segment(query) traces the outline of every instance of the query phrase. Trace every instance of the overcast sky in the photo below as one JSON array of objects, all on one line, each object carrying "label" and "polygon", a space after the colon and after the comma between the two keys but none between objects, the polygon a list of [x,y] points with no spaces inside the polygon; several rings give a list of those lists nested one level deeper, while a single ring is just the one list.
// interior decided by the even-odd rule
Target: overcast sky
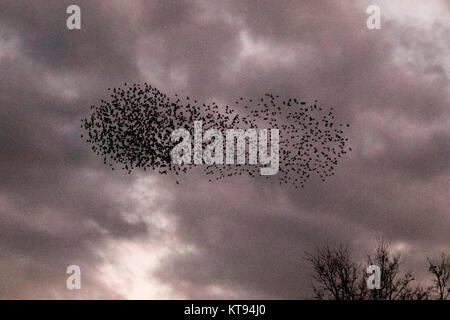
[{"label": "overcast sky", "polygon": [[[327,243],[349,245],[358,257],[373,250],[377,238],[384,237],[404,256],[405,264],[424,280],[425,258],[450,249],[450,87],[450,3],[444,0],[346,1],[145,0],[69,1],[57,0],[1,0],[0,11],[0,298],[136,298],[159,299],[182,298],[282,298],[293,299],[310,297],[310,269],[303,254]],[[80,120],[89,113],[89,107],[107,95],[107,88],[129,82],[141,83],[145,81],[170,94],[190,95],[204,102],[232,103],[237,97],[258,97],[268,92],[334,107],[338,122],[350,123],[349,138],[353,151],[341,161],[333,178],[324,183],[312,178],[302,190],[278,185],[276,180],[233,177],[213,183],[200,171],[191,174],[178,186],[173,177],[138,171],[131,173],[109,170],[81,139]],[[82,290],[66,290],[66,267],[73,264],[81,266]],[[66,7],[77,3],[81,9],[81,30],[66,29]],[[380,5],[382,30],[368,30],[366,8],[371,4]]]}]

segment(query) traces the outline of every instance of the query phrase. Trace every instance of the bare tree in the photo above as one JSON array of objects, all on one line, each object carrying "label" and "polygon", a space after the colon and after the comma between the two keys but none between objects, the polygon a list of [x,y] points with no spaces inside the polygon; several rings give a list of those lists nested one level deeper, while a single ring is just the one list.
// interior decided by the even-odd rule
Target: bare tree
[{"label": "bare tree", "polygon": [[438,259],[432,259],[427,257],[428,265],[428,271],[432,274],[433,278],[433,289],[437,292],[439,300],[447,300],[450,295],[450,255],[445,255],[447,254],[442,253]]},{"label": "bare tree", "polygon": [[315,295],[317,299],[352,300],[358,299],[358,292],[360,267],[352,261],[348,248],[341,245],[338,249],[333,249],[328,245],[321,249],[318,249],[314,254],[306,253],[306,259],[312,263],[314,273],[313,277],[316,283],[312,285]]},{"label": "bare tree", "polygon": [[367,255],[367,265],[376,265],[380,268],[381,274],[381,288],[370,290],[367,287],[365,270],[357,263],[352,259],[349,248],[341,245],[338,249],[333,249],[328,245],[321,249],[317,249],[315,253],[306,253],[306,258],[312,265],[314,282],[312,285],[316,299],[350,300],[360,299],[367,300],[420,300],[429,298],[429,289],[425,289],[418,285],[413,286],[414,278],[411,272],[401,272],[401,258],[399,254],[394,254],[388,244],[382,240],[380,240],[374,255]]},{"label": "bare tree", "polygon": [[420,300],[429,298],[429,291],[419,286],[412,286],[415,279],[411,271],[401,272],[401,255],[393,253],[388,243],[381,239],[378,244],[374,255],[367,255],[367,263],[370,265],[376,265],[380,268],[381,274],[381,288],[378,290],[366,290],[364,295],[367,299],[382,300]]}]

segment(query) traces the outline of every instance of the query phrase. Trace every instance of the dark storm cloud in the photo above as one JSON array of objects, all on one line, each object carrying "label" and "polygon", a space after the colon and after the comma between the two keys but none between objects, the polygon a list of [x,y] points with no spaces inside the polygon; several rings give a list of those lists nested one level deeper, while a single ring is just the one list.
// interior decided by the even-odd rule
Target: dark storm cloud
[{"label": "dark storm cloud", "polygon": [[[408,37],[404,27],[391,22],[378,34],[368,32],[365,26],[366,13],[351,7],[329,2],[300,3],[290,1],[286,3],[260,2],[254,7],[243,1],[224,4],[254,39],[268,42],[271,49],[312,45],[314,56],[310,65],[302,65],[302,57],[287,67],[277,64],[277,60],[259,65],[250,59],[241,65],[241,69],[225,79],[219,77],[214,84],[192,81],[187,84],[194,93],[197,87],[211,87],[211,92],[229,99],[237,94],[255,95],[266,88],[283,93],[302,92],[307,98],[317,94],[325,104],[334,105],[345,121],[356,122],[367,111],[382,114],[379,120],[388,122],[391,127],[378,130],[386,137],[382,151],[373,158],[366,156],[360,151],[340,169],[334,181],[324,184],[312,183],[301,192],[281,190],[269,183],[255,184],[249,181],[211,187],[202,180],[195,182],[200,187],[178,192],[174,211],[180,215],[180,236],[200,249],[198,255],[174,257],[173,264],[161,273],[167,280],[174,279],[174,283],[188,279],[192,284],[190,291],[202,296],[202,289],[212,284],[234,286],[237,291],[254,290],[264,297],[300,297],[307,292],[308,267],[302,259],[304,251],[323,244],[328,239],[333,243],[343,242],[351,245],[359,252],[373,249],[374,240],[381,235],[396,243],[408,243],[418,252],[433,254],[433,246],[445,247],[448,242],[448,209],[442,182],[436,178],[448,176],[448,131],[435,132],[429,138],[411,143],[412,137],[407,138],[397,135],[404,125],[403,118],[417,122],[410,130],[424,131],[448,111],[448,81],[430,83],[416,73],[408,74],[406,70],[392,62],[394,46]],[[361,139],[367,134],[364,122],[353,134],[353,143],[362,149]],[[212,65],[213,72],[233,73],[226,64],[221,68]],[[422,48],[427,51],[431,43],[424,41]],[[222,188],[236,190],[223,193]],[[416,257],[409,262],[417,262],[421,259]],[[266,188],[273,188],[273,192],[267,192]]]},{"label": "dark storm cloud", "polygon": [[[124,201],[136,177],[120,173],[110,173],[80,139],[79,124],[91,105],[99,102],[107,88],[129,82],[147,81],[169,93],[177,92],[207,101],[218,100],[231,104],[238,96],[257,97],[267,92],[301,98],[311,103],[316,97],[325,106],[335,107],[338,122],[352,123],[350,143],[355,151],[339,167],[334,178],[325,183],[310,180],[303,191],[280,187],[269,180],[240,178],[211,184],[202,174],[194,174],[183,186],[176,186],[171,177],[159,183],[162,190],[171,190],[172,200],[164,205],[165,213],[177,219],[176,233],[169,235],[196,249],[192,252],[175,254],[166,259],[157,274],[162,281],[189,297],[202,298],[215,297],[212,287],[228,289],[227,297],[258,298],[301,298],[308,295],[309,268],[303,259],[304,251],[329,242],[351,244],[358,253],[371,249],[376,237],[382,235],[397,244],[405,244],[413,249],[405,253],[411,266],[441,248],[449,248],[448,175],[449,134],[444,119],[448,118],[448,79],[442,57],[447,26],[437,24],[433,27],[434,37],[419,27],[386,18],[382,30],[370,31],[366,28],[365,0],[355,4],[327,1],[76,1],[82,9],[82,31],[68,31],[65,27],[67,1],[1,1],[0,6],[0,87],[1,93],[0,142],[2,146],[0,173],[1,206],[0,225],[0,296],[6,298],[29,297],[119,297],[90,271],[86,273],[86,290],[76,295],[64,289],[65,267],[76,262],[85,270],[94,270],[104,261],[96,254],[110,238],[137,241],[148,234],[157,238],[157,232],[141,221],[130,222],[125,215],[134,210],[135,203]],[[414,57],[423,57],[423,66],[393,63],[394,58],[407,59],[396,47],[411,49]]]},{"label": "dark storm cloud", "polygon": [[122,79],[128,75],[136,72],[132,58],[133,50],[133,32],[129,27],[126,18],[112,7],[106,6],[104,2],[78,1],[78,5],[83,7],[82,26],[86,29],[75,32],[68,32],[66,25],[67,14],[65,9],[72,3],[68,1],[58,1],[51,0],[18,4],[17,1],[3,1],[0,7],[1,11],[0,16],[3,31],[12,36],[18,36],[23,46],[23,53],[36,62],[44,65],[55,71],[74,73],[88,72],[93,76],[97,73],[107,74],[111,77],[118,76]]},{"label": "dark storm cloud", "polygon": [[[4,298],[109,297],[118,296],[113,292],[109,292],[91,276],[99,259],[95,251],[108,238],[133,238],[147,233],[147,226],[139,221],[131,223],[121,215],[133,206],[121,201],[121,192],[117,193],[112,187],[122,186],[123,191],[131,181],[131,177],[108,176],[105,170],[80,139],[79,121],[81,116],[96,96],[96,92],[104,89],[104,77],[121,82],[129,74],[135,74],[134,63],[126,49],[128,38],[123,36],[122,44],[116,43],[121,31],[129,31],[120,28],[121,20],[118,14],[112,18],[98,6],[85,2],[85,7],[98,16],[83,15],[83,21],[91,30],[70,33],[65,27],[65,9],[68,4],[63,1],[22,3],[4,1],[0,4],[1,10],[0,18],[2,43],[11,44],[1,58],[1,123],[0,138],[2,149],[0,172],[1,181],[2,207],[0,230],[1,238],[1,258],[2,262],[0,296]],[[65,269],[70,264],[78,264],[86,271],[85,292],[78,294],[71,293],[65,289]]]}]

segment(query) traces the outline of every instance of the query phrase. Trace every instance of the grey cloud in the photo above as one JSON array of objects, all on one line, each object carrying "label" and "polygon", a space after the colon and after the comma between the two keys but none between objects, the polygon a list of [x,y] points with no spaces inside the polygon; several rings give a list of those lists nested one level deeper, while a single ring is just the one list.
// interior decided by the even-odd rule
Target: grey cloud
[{"label": "grey cloud", "polygon": [[[161,190],[170,190],[172,200],[152,209],[164,209],[165,214],[176,219],[176,228],[170,236],[197,249],[193,252],[174,254],[165,260],[157,273],[160,280],[190,297],[205,298],[215,297],[211,285],[230,289],[227,297],[258,298],[303,298],[309,295],[309,267],[303,259],[304,251],[327,243],[348,243],[359,253],[371,249],[375,238],[381,234],[396,243],[405,243],[415,249],[405,254],[410,266],[422,271],[415,265],[438,248],[448,248],[448,181],[449,131],[434,129],[435,123],[448,116],[448,79],[441,59],[444,36],[429,37],[425,32],[408,32],[410,27],[394,20],[386,22],[382,31],[369,32],[365,27],[364,0],[357,5],[325,1],[308,2],[298,1],[223,1],[212,4],[208,1],[78,1],[82,11],[82,31],[70,32],[65,29],[65,11],[68,1],[46,1],[32,2],[2,1],[0,5],[1,40],[16,40],[11,56],[0,56],[1,92],[0,142],[4,149],[0,158],[1,219],[0,224],[1,249],[0,292],[1,297],[122,298],[91,272],[87,272],[87,287],[83,294],[70,294],[63,288],[66,265],[78,260],[84,270],[96,270],[103,261],[97,254],[109,239],[125,239],[138,242],[149,237],[158,244],[158,231],[143,221],[131,222],[124,217],[135,209],[135,202],[124,201],[137,175],[108,171],[80,139],[79,123],[90,107],[103,97],[107,88],[125,82],[155,81],[162,91],[229,103],[239,96],[259,96],[267,91],[288,96],[294,96],[335,108],[339,121],[352,123],[350,142],[355,148],[338,169],[335,177],[325,183],[313,180],[300,192],[260,179],[234,178],[211,184],[199,172],[178,187],[170,176],[158,183]],[[375,121],[407,119],[413,122],[412,129],[429,136],[426,140],[413,143],[401,136],[395,126],[366,127],[362,114]],[[421,77],[422,67],[411,68],[391,62],[397,47],[414,48],[414,54],[432,61],[424,67],[436,80]],[[383,138],[383,148],[369,156],[362,152],[362,138],[375,133]],[[241,55],[244,47],[242,32],[246,33],[259,53],[246,57]],[[436,34],[445,36],[448,26],[435,25]],[[68,97],[61,93],[64,87],[69,87]]]}]

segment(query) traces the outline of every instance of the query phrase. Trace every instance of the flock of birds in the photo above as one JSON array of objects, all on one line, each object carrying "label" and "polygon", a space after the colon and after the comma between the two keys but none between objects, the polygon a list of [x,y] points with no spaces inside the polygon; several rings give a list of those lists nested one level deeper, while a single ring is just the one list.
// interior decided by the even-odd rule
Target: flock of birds
[{"label": "flock of birds", "polygon": [[[277,178],[280,184],[292,184],[297,188],[302,187],[312,174],[317,174],[322,181],[333,175],[339,159],[351,149],[346,147],[348,140],[344,135],[344,129],[348,124],[335,123],[333,108],[326,110],[317,105],[317,101],[310,105],[295,98],[282,99],[277,95],[267,94],[257,99],[240,98],[234,103],[234,107],[228,106],[221,107],[214,102],[207,104],[188,97],[183,99],[176,95],[172,98],[147,83],[129,85],[125,83],[124,87],[108,89],[111,95],[97,106],[91,106],[91,115],[82,120],[81,126],[86,132],[81,136],[91,145],[94,152],[103,158],[105,164],[114,169],[114,163],[130,173],[136,168],[151,169],[163,174],[176,174],[187,173],[195,164],[176,165],[172,162],[170,151],[179,142],[172,142],[170,133],[179,128],[186,128],[193,137],[194,121],[202,121],[204,131],[210,128],[221,130],[259,128],[280,129],[279,152],[279,172],[273,176],[265,176],[266,180]],[[210,181],[223,179],[230,176],[247,174],[253,177],[259,176],[259,166],[246,164],[204,165],[204,170]],[[246,150],[246,159],[248,159],[248,150]]]}]

